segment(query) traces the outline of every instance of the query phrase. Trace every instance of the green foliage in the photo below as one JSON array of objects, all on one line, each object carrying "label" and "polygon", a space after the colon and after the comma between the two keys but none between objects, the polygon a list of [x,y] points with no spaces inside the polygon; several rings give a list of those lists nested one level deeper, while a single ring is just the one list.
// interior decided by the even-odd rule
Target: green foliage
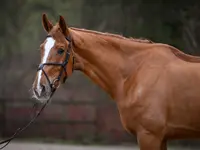
[{"label": "green foliage", "polygon": [[[85,0],[83,7],[83,26],[88,28],[102,31],[106,31],[123,34],[124,36],[141,37],[148,38],[154,41],[159,42],[170,44],[177,47],[181,49],[187,53],[195,54],[199,54],[198,49],[199,45],[193,43],[198,43],[199,38],[195,37],[200,33],[195,32],[199,27],[199,22],[198,18],[200,13],[199,8],[199,2],[195,1],[187,2],[178,1],[174,2],[175,1],[158,0],[154,2],[139,0],[132,1],[126,0],[118,0],[112,1],[100,0],[96,1],[90,0]],[[193,25],[188,25],[189,21],[192,21]],[[184,28],[189,29],[185,32]]]},{"label": "green foliage", "polygon": [[[190,42],[184,42],[188,37],[190,33],[187,33],[185,39],[183,36],[184,32],[183,27],[187,25],[188,21],[192,20],[194,25],[193,26],[194,30],[199,27],[198,22],[199,7],[199,2],[193,0],[189,3],[180,1],[173,2],[175,1],[158,0],[155,2],[149,2],[141,0],[130,1],[128,0],[99,0],[95,1],[91,0],[52,0],[51,2],[47,0],[18,0],[14,1],[10,0],[2,0],[0,5],[1,11],[0,16],[3,20],[0,25],[0,45],[1,43],[0,52],[0,60],[9,55],[13,55],[17,52],[29,51],[37,48],[38,43],[42,38],[44,34],[41,24],[41,13],[46,12],[51,20],[54,22],[58,19],[58,15],[62,15],[67,19],[70,26],[77,26],[97,30],[111,32],[125,35],[126,36],[149,38],[157,42],[161,42],[171,44],[185,50],[186,52],[190,52],[191,49],[197,50],[198,44],[195,46],[191,46]],[[193,35],[194,39],[198,43],[197,35]],[[182,43],[189,43],[189,47]]]},{"label": "green foliage", "polygon": [[49,18],[54,22],[58,19],[58,14],[62,15],[70,20],[70,24],[80,24],[80,10],[82,0],[70,0],[66,1],[62,0],[58,1],[57,0],[53,0],[50,2],[47,0],[29,0],[25,1],[21,0],[15,1],[8,0],[0,2],[2,5],[0,7],[2,7],[1,11],[0,16],[4,21],[0,24],[0,31],[1,35],[0,40],[1,47],[0,48],[0,60],[7,56],[15,55],[16,53],[38,49],[38,44],[41,39],[43,34],[44,34],[41,23],[41,15],[43,12],[47,13]]}]

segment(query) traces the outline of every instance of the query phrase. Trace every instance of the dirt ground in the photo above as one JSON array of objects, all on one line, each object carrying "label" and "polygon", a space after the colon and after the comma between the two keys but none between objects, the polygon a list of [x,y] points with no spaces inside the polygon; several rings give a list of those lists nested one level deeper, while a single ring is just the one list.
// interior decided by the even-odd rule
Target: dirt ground
[{"label": "dirt ground", "polygon": [[[139,148],[138,147],[126,146],[84,146],[78,145],[80,146],[70,145],[50,144],[34,143],[16,142],[12,142],[3,150],[139,150]],[[196,150],[198,149],[184,148],[167,148],[170,150]]]}]

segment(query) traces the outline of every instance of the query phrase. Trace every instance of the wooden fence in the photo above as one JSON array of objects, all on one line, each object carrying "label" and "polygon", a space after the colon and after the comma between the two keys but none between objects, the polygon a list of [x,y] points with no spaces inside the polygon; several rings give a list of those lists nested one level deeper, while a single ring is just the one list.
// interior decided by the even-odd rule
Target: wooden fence
[{"label": "wooden fence", "polygon": [[[20,135],[19,138],[29,138],[52,139],[63,140],[70,141],[91,143],[95,142],[100,143],[108,143],[117,144],[125,142],[133,142],[134,137],[129,135],[122,127],[117,109],[114,103],[110,102],[106,103],[98,103],[99,101],[91,102],[79,100],[74,101],[61,101],[55,98],[46,108],[39,118],[38,118],[34,124],[30,126],[27,130]],[[1,104],[0,113],[0,119],[1,123],[0,125],[2,137],[7,137],[14,133],[17,128],[22,126],[28,122],[31,119],[30,112],[32,109],[33,100],[21,99],[20,100],[14,99],[0,99]]]}]

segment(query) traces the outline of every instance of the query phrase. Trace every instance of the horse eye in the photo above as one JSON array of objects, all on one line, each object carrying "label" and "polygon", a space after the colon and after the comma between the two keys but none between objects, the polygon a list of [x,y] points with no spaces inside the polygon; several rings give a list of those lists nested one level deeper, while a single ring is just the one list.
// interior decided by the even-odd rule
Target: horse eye
[{"label": "horse eye", "polygon": [[57,53],[61,55],[64,51],[63,49],[58,49],[58,52]]}]

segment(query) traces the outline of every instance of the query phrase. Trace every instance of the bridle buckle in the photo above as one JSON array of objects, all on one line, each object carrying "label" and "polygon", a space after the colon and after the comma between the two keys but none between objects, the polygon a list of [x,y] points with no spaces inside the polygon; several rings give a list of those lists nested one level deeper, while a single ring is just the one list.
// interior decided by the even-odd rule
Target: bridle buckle
[{"label": "bridle buckle", "polygon": [[59,79],[57,78],[53,80],[52,84],[52,88],[56,89],[60,86],[59,81]]}]

